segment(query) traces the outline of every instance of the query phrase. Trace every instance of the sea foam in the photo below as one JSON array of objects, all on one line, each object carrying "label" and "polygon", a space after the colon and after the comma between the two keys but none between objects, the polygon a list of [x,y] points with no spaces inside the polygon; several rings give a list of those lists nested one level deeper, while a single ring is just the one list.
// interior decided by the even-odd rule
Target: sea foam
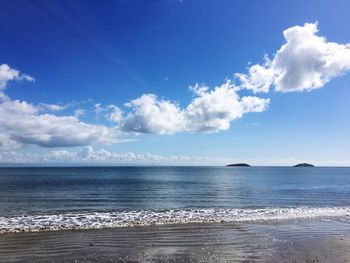
[{"label": "sea foam", "polygon": [[320,208],[298,207],[296,208],[274,208],[252,209],[186,209],[180,210],[144,211],[126,211],[104,212],[76,213],[32,215],[25,215],[6,217],[0,217],[0,233],[19,232],[51,231],[79,229],[94,229],[124,227],[177,224],[202,223],[223,223],[246,222],[262,222],[303,219],[321,218],[328,219],[340,219],[350,221],[350,207],[324,207]]}]

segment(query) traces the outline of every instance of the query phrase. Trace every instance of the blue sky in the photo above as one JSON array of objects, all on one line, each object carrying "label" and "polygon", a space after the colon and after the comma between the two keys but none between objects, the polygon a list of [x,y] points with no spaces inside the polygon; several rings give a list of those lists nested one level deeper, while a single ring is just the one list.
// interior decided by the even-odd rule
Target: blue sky
[{"label": "blue sky", "polygon": [[[2,1],[0,12],[1,57],[0,65],[7,65],[0,72],[0,94],[4,95],[0,103],[0,162],[63,163],[73,160],[78,163],[179,164],[223,164],[230,161],[244,161],[261,165],[288,165],[298,161],[309,161],[321,165],[350,165],[350,89],[350,65],[349,2],[345,1],[223,1],[126,1],[105,1],[99,5],[96,1]],[[282,34],[289,29],[289,40]],[[266,53],[269,60],[263,60]]]}]

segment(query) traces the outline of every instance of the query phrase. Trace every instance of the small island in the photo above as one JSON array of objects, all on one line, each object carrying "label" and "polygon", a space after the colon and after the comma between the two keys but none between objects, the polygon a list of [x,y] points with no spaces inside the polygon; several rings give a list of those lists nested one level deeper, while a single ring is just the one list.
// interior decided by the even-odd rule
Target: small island
[{"label": "small island", "polygon": [[294,167],[316,167],[314,165],[307,163],[302,163],[298,164],[293,166]]},{"label": "small island", "polygon": [[225,166],[232,167],[250,167],[250,165],[245,163],[237,163],[233,164],[229,164]]}]

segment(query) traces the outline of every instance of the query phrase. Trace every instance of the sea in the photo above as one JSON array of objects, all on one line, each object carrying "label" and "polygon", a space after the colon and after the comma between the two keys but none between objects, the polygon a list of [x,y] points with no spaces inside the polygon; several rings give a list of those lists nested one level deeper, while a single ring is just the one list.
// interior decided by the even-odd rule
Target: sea
[{"label": "sea", "polygon": [[84,229],[102,229],[141,226],[176,225],[208,223],[262,223],[266,224],[279,222],[316,219],[321,220],[332,220],[340,222],[350,222],[350,168],[342,167],[189,167],[57,167],[25,168],[0,168],[0,233],[56,231]]}]

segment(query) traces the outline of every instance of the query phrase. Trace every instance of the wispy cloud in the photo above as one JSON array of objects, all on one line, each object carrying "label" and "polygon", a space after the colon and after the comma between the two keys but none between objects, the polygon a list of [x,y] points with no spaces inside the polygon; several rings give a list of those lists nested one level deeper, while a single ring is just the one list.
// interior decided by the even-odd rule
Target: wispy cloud
[{"label": "wispy cloud", "polygon": [[39,106],[42,111],[50,111],[55,112],[62,111],[68,108],[70,106],[67,104],[68,105],[54,104],[40,103]]},{"label": "wispy cloud", "polygon": [[10,81],[17,80],[17,81],[21,80],[30,81],[34,81],[34,78],[26,74],[20,73],[21,72],[17,70],[9,67],[7,64],[4,64],[0,65],[0,91],[5,88],[8,82]]}]

